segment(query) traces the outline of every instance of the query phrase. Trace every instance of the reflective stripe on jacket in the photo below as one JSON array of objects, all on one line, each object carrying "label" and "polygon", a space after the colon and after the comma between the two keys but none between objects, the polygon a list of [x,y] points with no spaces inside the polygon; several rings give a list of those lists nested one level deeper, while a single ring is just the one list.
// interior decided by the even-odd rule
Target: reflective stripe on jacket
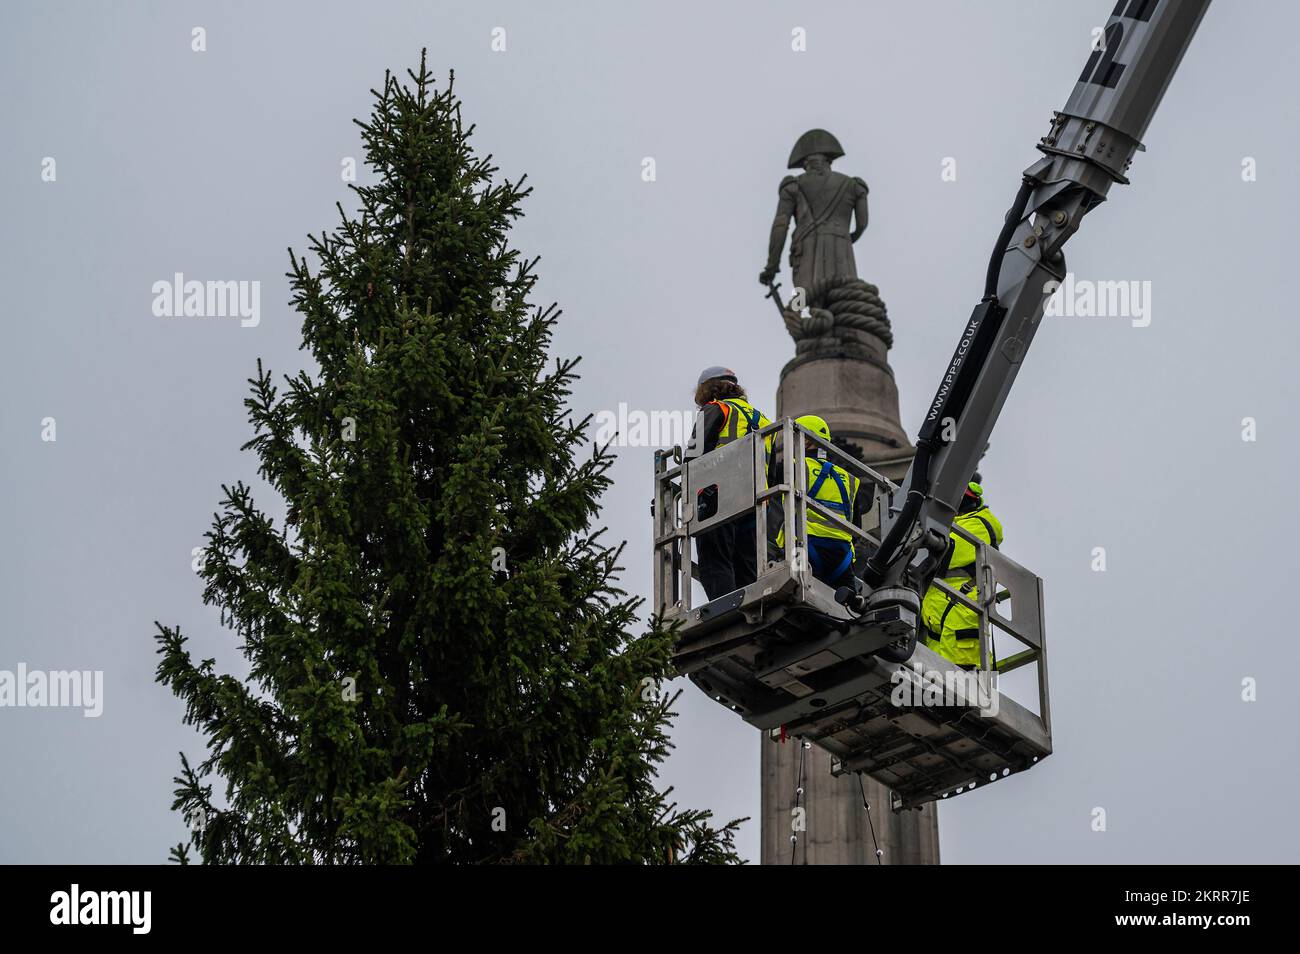
[{"label": "reflective stripe on jacket", "polygon": [[[741,398],[730,398],[725,400],[712,402],[720,407],[723,415],[723,423],[717,439],[718,447],[743,438],[752,430],[757,430],[770,424],[770,420],[745,400]],[[764,438],[765,452],[770,455],[772,434]]]}]

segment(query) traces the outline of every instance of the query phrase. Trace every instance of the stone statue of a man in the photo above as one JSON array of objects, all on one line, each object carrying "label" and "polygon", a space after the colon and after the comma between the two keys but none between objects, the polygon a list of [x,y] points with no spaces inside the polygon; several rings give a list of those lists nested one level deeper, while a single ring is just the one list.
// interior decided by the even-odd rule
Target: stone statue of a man
[{"label": "stone statue of a man", "polygon": [[793,215],[796,225],[791,241],[790,261],[795,287],[803,289],[807,306],[819,306],[830,287],[858,278],[852,246],[868,227],[868,187],[861,178],[848,176],[831,170],[831,162],[845,153],[833,134],[821,129],[813,129],[802,135],[794,146],[788,162],[788,169],[803,168],[801,176],[788,175],[781,181],[779,204],[771,231],[767,264],[759,277],[760,283],[770,286],[776,275],[790,220]]}]

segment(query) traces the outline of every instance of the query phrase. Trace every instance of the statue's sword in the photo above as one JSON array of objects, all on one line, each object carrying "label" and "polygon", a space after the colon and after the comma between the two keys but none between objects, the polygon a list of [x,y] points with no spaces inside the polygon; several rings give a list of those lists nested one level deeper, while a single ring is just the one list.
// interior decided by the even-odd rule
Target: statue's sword
[{"label": "statue's sword", "polygon": [[783,321],[785,317],[785,311],[779,291],[780,284],[775,279],[767,283],[769,291],[765,297],[773,300]]}]

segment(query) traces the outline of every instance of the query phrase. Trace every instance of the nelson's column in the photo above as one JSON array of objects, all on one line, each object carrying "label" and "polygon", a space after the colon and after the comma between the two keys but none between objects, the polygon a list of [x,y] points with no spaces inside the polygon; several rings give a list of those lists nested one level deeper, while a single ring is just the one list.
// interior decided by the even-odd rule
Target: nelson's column
[{"label": "nelson's column", "polygon": [[[783,178],[765,266],[760,276],[796,345],[795,355],[782,369],[775,404],[777,416],[819,415],[827,421],[835,443],[896,483],[904,476],[915,451],[900,424],[897,387],[886,356],[894,337],[878,288],[858,278],[852,244],[867,230],[867,183],[831,169],[832,162],[845,154],[838,141],[827,130],[813,129],[798,138],[787,165],[803,172]],[[939,863],[937,808],[932,802],[919,811],[891,812],[886,788],[863,776],[874,835],[864,808],[858,775],[831,776],[829,754],[794,739],[779,744],[761,737],[762,864],[799,862],[813,864],[875,864],[877,841],[884,864]],[[775,281],[791,218],[796,225],[789,241],[794,297],[784,303]],[[793,832],[795,799],[805,810],[806,831]],[[801,758],[803,795],[798,797]]]}]

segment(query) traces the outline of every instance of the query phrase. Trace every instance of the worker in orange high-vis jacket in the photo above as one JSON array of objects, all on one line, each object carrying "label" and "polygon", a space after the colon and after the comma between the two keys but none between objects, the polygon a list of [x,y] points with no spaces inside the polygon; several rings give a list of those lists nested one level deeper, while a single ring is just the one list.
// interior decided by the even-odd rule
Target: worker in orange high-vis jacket
[{"label": "worker in orange high-vis jacket", "polygon": [[[711,366],[702,372],[697,382],[695,402],[699,411],[686,455],[688,459],[709,453],[771,423],[763,413],[752,406],[734,371],[723,366]],[[701,582],[710,601],[755,582],[757,573],[756,518],[751,513],[732,522],[701,533],[695,536]],[[706,515],[716,508],[716,490],[712,501],[701,490],[701,499],[696,501],[697,513]],[[770,439],[764,440],[770,452]]]}]

